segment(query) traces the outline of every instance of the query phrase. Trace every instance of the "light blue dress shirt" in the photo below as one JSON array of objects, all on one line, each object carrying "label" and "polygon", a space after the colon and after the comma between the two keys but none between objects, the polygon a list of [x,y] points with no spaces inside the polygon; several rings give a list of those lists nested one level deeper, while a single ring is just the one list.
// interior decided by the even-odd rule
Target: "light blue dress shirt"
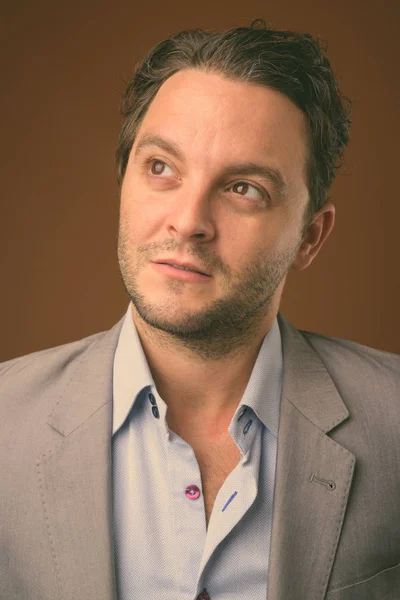
[{"label": "light blue dress shirt", "polygon": [[168,427],[166,419],[167,406],[157,391],[132,317],[132,305],[129,304],[120,334],[114,360],[112,462],[113,492],[113,522],[118,600],[194,600],[208,596],[211,600],[266,600],[279,415],[283,367],[281,336],[277,318],[264,339],[247,386],[228,429],[242,455],[239,463],[226,479],[216,497],[209,523],[206,529],[205,509],[201,489],[201,473],[192,447]]}]

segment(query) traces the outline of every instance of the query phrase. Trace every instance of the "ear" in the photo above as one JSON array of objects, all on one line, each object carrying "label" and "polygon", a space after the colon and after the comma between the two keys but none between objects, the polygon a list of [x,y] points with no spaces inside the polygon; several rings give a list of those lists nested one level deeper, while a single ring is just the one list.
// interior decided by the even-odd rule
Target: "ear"
[{"label": "ear", "polygon": [[291,268],[294,270],[302,270],[308,267],[317,255],[320,250],[327,239],[333,228],[335,220],[335,207],[331,202],[327,202],[318,212],[314,214],[302,242]]}]

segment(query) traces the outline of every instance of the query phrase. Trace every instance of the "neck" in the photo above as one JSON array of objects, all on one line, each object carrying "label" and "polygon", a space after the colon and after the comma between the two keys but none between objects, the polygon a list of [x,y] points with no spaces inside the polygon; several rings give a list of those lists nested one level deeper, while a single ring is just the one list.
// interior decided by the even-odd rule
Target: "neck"
[{"label": "neck", "polygon": [[146,358],[158,392],[167,405],[170,412],[184,416],[198,417],[199,415],[210,422],[234,413],[242,397],[250,377],[263,340],[271,327],[277,311],[266,316],[258,328],[248,329],[241,345],[231,343],[231,349],[224,340],[222,351],[216,352],[218,340],[212,339],[212,348],[204,349],[205,341],[201,340],[202,352],[199,352],[192,340],[189,344],[145,323],[132,304],[133,319],[137,329]]}]

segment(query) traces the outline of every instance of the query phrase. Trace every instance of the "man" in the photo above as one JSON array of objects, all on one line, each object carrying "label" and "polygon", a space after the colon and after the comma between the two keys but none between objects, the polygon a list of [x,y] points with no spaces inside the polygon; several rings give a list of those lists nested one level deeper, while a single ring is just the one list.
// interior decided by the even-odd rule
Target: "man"
[{"label": "man", "polygon": [[188,30],[158,44],[141,63],[127,89],[122,110],[124,118],[117,155],[121,197],[118,254],[121,276],[131,302],[125,315],[112,329],[75,342],[18,358],[0,365],[2,501],[0,593],[2,600],[142,599],[173,600],[355,600],[400,598],[399,432],[400,357],[348,341],[294,329],[278,310],[288,271],[308,268],[334,228],[335,206],[325,198],[348,137],[350,120],[324,52],[312,36],[257,28],[255,24],[221,33]]}]

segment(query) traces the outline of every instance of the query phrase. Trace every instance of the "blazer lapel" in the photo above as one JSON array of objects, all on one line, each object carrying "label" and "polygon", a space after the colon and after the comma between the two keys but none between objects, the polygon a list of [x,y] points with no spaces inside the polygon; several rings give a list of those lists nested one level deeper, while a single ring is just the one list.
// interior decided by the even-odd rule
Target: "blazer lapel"
[{"label": "blazer lapel", "polygon": [[320,358],[301,334],[278,312],[278,319],[282,335],[284,370],[278,444],[277,461],[267,600],[322,600],[325,595],[342,526],[354,469],[355,456],[326,435],[331,430],[347,418],[349,414]]},{"label": "blazer lapel", "polygon": [[88,348],[76,366],[72,361],[71,376],[48,420],[48,424],[63,435],[58,444],[38,460],[38,474],[52,552],[62,599],[95,598],[99,600],[112,600],[116,598],[112,531],[111,478],[112,385],[113,359],[123,318],[116,325]]}]

